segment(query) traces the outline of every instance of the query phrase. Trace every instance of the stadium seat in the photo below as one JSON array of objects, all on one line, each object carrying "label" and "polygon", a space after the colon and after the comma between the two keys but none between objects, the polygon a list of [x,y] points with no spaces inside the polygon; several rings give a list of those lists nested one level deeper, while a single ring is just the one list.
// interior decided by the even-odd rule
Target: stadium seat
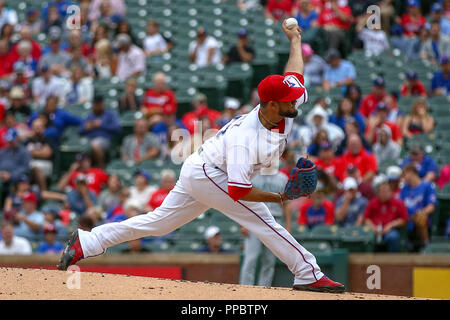
[{"label": "stadium seat", "polygon": [[339,246],[347,249],[351,252],[373,252],[374,247],[375,235],[373,231],[370,227],[366,226],[355,226],[353,227],[340,228],[338,232],[339,240]]},{"label": "stadium seat", "polygon": [[337,246],[339,237],[337,233],[339,229],[338,226],[334,225],[320,225],[313,227],[311,230],[310,239],[316,241],[326,241],[330,243],[330,245],[334,245]]},{"label": "stadium seat", "polygon": [[202,241],[191,241],[193,240],[188,241],[184,241],[178,240],[170,249],[170,251],[172,251],[180,253],[195,252],[199,250],[202,247],[203,243]]},{"label": "stadium seat", "polygon": [[310,233],[307,227],[302,225],[295,225],[296,222],[293,222],[292,227],[291,234],[298,242],[303,243],[303,241],[311,239],[310,238]]},{"label": "stadium seat", "polygon": [[423,254],[449,254],[450,252],[450,241],[449,241],[445,243],[430,243],[420,252]]},{"label": "stadium seat", "polygon": [[302,246],[313,254],[321,253],[326,252],[330,252],[332,251],[332,247],[331,246],[328,242],[324,241],[306,241],[302,243]]},{"label": "stadium seat", "polygon": [[119,254],[126,250],[130,248],[129,244],[126,242],[125,242],[114,246],[107,249],[105,254]]}]

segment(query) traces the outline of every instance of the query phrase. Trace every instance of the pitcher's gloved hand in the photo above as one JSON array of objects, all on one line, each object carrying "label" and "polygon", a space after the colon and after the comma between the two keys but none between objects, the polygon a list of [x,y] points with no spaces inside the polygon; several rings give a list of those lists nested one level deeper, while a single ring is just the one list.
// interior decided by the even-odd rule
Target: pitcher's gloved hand
[{"label": "pitcher's gloved hand", "polygon": [[298,161],[296,167],[291,170],[288,182],[287,183],[284,192],[289,199],[295,199],[303,196],[307,196],[311,195],[314,191],[316,187],[317,183],[317,169],[315,165],[312,161],[302,157]]}]

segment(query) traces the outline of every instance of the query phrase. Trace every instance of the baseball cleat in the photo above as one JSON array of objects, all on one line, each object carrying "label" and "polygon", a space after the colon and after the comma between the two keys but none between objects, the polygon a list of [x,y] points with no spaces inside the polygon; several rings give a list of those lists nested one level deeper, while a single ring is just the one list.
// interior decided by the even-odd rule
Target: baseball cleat
[{"label": "baseball cleat", "polygon": [[335,293],[341,293],[345,291],[345,287],[342,283],[336,282],[330,279],[326,276],[324,275],[321,279],[313,283],[309,284],[301,285],[297,284],[296,286],[294,283],[293,290],[308,291],[320,292]]},{"label": "baseball cleat", "polygon": [[81,246],[79,239],[78,230],[76,230],[72,235],[67,244],[63,252],[59,263],[56,267],[60,270],[67,270],[70,265],[74,265],[76,263],[80,260],[84,258],[83,252]]}]

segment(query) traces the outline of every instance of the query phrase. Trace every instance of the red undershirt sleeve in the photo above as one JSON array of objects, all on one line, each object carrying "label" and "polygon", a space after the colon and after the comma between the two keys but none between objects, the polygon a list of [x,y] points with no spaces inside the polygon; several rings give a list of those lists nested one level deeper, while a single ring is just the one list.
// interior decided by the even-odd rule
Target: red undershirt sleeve
[{"label": "red undershirt sleeve", "polygon": [[240,187],[228,185],[228,191],[229,195],[234,201],[238,201],[239,200],[246,195],[251,191],[253,187],[252,186],[248,187]]}]

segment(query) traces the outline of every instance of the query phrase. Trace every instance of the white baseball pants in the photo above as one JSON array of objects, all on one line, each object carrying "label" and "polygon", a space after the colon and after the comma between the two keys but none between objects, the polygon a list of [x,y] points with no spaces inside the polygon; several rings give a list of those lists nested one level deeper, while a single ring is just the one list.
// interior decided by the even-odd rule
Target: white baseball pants
[{"label": "white baseball pants", "polygon": [[221,170],[206,164],[198,153],[194,152],[185,162],[182,167],[179,179],[174,188],[165,199],[161,206],[152,212],[136,216],[119,223],[109,223],[96,227],[90,232],[79,230],[79,237],[85,258],[99,255],[104,253],[106,249],[120,243],[148,236],[160,236],[173,231],[185,224],[193,220],[209,208],[213,208],[221,212],[256,235],[278,258],[286,264],[291,272],[295,275],[294,284],[306,284],[315,282],[323,276],[314,256],[299,244],[281,225],[277,223],[264,203],[244,201],[235,201],[227,195],[228,183],[227,175]]}]

